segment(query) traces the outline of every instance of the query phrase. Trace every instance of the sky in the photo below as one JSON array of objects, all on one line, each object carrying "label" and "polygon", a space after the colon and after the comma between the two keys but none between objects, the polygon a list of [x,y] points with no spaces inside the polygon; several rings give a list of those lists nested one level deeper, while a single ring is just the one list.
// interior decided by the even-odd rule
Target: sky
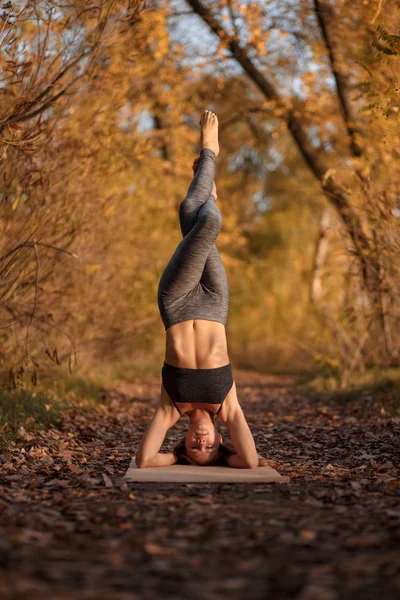
[{"label": "sky", "polygon": [[[248,0],[241,0],[241,4],[260,4],[267,7],[266,14],[263,20],[268,31],[268,40],[266,46],[267,54],[265,58],[260,59],[254,56],[253,60],[259,68],[268,72],[268,76],[279,89],[280,93],[288,95],[294,94],[303,98],[307,97],[302,81],[302,77],[306,71],[320,72],[320,65],[313,60],[313,53],[311,45],[301,37],[303,26],[298,15],[300,3],[296,0],[275,0],[252,2]],[[195,70],[226,76],[237,75],[243,72],[241,67],[236,60],[230,58],[230,52],[226,53],[227,58],[222,61],[215,61],[214,57],[218,47],[218,38],[184,0],[163,0],[162,4],[170,6],[172,14],[168,21],[170,35],[173,40],[183,45],[185,49],[184,64],[189,65]],[[292,57],[296,59],[291,63],[290,70],[286,64],[285,69],[275,67],[280,57]],[[246,40],[242,19],[238,18],[236,22],[242,33],[241,41],[245,46]],[[334,78],[327,78],[324,72],[325,84],[330,88],[334,87]],[[218,7],[220,3],[218,0],[204,3]],[[312,12],[307,18],[312,25],[314,17]],[[223,25],[229,28],[229,20]],[[208,64],[204,65],[204,61],[208,57]],[[288,35],[282,37],[282,31]]]}]

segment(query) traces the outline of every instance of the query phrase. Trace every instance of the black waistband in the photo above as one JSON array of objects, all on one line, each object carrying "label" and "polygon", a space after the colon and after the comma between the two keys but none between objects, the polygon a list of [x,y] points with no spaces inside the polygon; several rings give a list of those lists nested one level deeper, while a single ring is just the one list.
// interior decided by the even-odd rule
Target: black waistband
[{"label": "black waistband", "polygon": [[162,378],[164,387],[170,397],[174,402],[197,403],[222,404],[233,384],[233,376],[231,363],[220,367],[204,369],[194,369],[178,367],[169,364],[164,361],[164,365],[162,369]]},{"label": "black waistband", "polygon": [[197,369],[178,367],[169,364],[164,361],[164,367],[171,370],[183,372],[191,372],[196,371],[209,372],[213,372],[221,370],[227,370],[231,368],[231,364],[230,362],[226,365],[220,366],[222,367],[211,368],[201,369]]}]

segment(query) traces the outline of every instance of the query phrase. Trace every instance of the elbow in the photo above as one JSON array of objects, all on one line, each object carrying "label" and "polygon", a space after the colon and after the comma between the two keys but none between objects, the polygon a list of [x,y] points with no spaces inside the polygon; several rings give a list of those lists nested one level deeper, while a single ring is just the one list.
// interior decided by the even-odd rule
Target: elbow
[{"label": "elbow", "polygon": [[256,463],[249,463],[247,467],[249,469],[254,469],[258,467],[258,462]]},{"label": "elbow", "polygon": [[248,469],[254,469],[258,467],[259,462],[258,457],[254,460],[248,461],[246,461],[246,465]]},{"label": "elbow", "polygon": [[142,456],[138,455],[136,455],[135,458],[135,462],[137,467],[139,468],[143,468],[147,467],[147,466],[146,462]]}]

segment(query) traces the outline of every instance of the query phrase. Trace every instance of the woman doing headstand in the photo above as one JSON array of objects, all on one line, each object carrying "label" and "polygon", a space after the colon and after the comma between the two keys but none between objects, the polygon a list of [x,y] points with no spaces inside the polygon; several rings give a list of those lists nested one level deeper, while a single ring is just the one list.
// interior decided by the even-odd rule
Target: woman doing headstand
[{"label": "woman doing headstand", "polygon": [[[216,202],[217,194],[214,180],[216,159],[219,153],[218,136],[218,121],[215,113],[205,110],[201,118],[201,155],[193,163],[194,176],[186,196],[179,206],[180,225],[183,237],[161,276],[158,289],[158,305],[166,333],[166,353],[163,367],[160,402],[142,440],[135,459],[138,467],[160,467],[185,462],[201,465],[222,464],[239,468],[255,468],[259,464],[254,440],[238,400],[228,354],[225,328],[228,314],[229,290],[225,269],[215,244],[221,227],[222,217]],[[167,431],[185,414],[190,418],[186,437],[174,448],[174,453],[159,453]],[[231,443],[226,443],[214,422],[216,414],[229,431]]]}]

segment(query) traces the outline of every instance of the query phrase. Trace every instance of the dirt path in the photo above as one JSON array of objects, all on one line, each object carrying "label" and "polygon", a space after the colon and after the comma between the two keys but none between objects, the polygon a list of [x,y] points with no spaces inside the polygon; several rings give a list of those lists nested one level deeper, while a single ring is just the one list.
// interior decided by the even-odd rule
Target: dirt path
[{"label": "dirt path", "polygon": [[[396,462],[399,452],[399,423],[373,413],[368,397],[347,403],[323,396],[306,396],[294,388],[292,379],[235,371],[239,398],[255,438],[258,451],[271,460],[271,465],[291,477],[291,484],[191,484],[183,485],[122,483],[121,478],[157,403],[160,379],[132,384],[122,383],[102,395],[101,411],[89,419],[80,409],[65,415],[61,427],[26,435],[11,452],[1,454],[0,521],[0,597],[14,600],[121,599],[145,598],[149,600],[168,598],[198,600],[235,599],[364,600],[387,600],[400,598],[400,487]],[[185,429],[184,419],[170,431],[163,449],[176,441]]]}]

